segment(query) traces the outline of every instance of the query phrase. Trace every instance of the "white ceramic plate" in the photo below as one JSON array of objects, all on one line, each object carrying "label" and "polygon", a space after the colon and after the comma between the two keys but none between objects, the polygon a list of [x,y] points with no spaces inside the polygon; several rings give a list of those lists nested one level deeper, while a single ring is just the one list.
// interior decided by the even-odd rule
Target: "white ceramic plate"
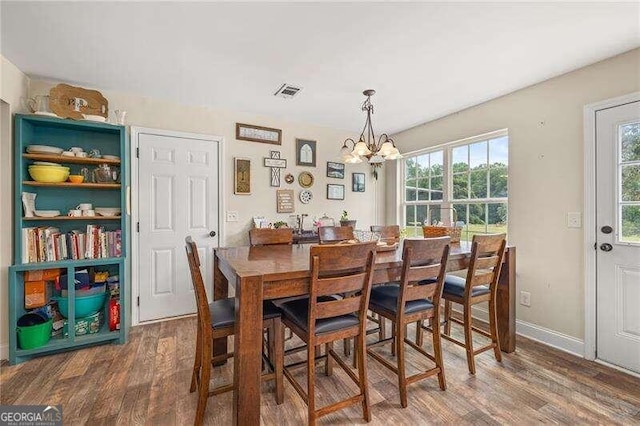
[{"label": "white ceramic plate", "polygon": [[106,122],[106,118],[102,116],[98,115],[94,115],[84,114],[84,120],[98,122]]},{"label": "white ceramic plate", "polygon": [[56,210],[35,210],[35,215],[39,217],[48,217],[46,218],[60,216],[60,211]]},{"label": "white ceramic plate", "polygon": [[38,161],[34,161],[33,165],[43,166],[62,167],[60,164],[48,162]]},{"label": "white ceramic plate", "polygon": [[26,149],[28,153],[34,153],[53,154],[60,155],[64,150],[64,149],[56,147],[51,146],[39,145],[29,145]]},{"label": "white ceramic plate", "polygon": [[304,204],[307,204],[312,200],[313,196],[312,192],[308,190],[302,190],[299,195],[299,197],[300,201]]}]

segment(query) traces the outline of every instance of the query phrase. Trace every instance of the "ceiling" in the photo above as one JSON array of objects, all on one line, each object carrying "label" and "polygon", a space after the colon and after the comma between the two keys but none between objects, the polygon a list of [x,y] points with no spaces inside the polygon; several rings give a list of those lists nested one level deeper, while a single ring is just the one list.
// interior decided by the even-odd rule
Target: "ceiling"
[{"label": "ceiling", "polygon": [[[377,132],[394,132],[434,119],[640,46],[640,3],[623,3],[344,3],[74,2],[1,2],[1,53],[28,75],[72,82],[87,86],[177,101],[184,104],[209,106],[358,131],[365,120],[360,108],[363,89],[376,88],[374,125]],[[284,82],[301,85],[304,89],[296,98],[287,100],[272,95]]]}]

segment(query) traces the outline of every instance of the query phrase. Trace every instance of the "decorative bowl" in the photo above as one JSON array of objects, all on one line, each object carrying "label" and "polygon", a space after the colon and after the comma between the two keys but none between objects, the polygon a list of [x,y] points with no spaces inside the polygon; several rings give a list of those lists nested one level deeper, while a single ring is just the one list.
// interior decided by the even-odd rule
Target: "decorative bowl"
[{"label": "decorative bowl", "polygon": [[69,168],[65,167],[39,166],[30,166],[28,169],[29,173],[33,180],[37,182],[48,183],[60,183],[66,181],[69,175]]},{"label": "decorative bowl", "polygon": [[95,210],[96,213],[101,216],[110,217],[119,216],[121,213],[121,208],[114,208],[100,207],[96,207]]},{"label": "decorative bowl", "polygon": [[84,179],[84,176],[82,175],[69,175],[68,180],[72,183],[78,184],[83,183]]}]

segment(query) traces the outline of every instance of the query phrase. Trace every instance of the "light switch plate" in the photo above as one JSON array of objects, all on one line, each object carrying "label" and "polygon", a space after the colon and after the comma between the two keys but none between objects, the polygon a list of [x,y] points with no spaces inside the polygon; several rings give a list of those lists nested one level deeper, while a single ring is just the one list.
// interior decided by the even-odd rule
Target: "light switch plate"
[{"label": "light switch plate", "polygon": [[238,212],[236,211],[227,211],[226,214],[226,222],[238,222]]},{"label": "light switch plate", "polygon": [[582,224],[581,212],[570,212],[568,213],[567,214],[567,226],[570,228],[581,228]]}]

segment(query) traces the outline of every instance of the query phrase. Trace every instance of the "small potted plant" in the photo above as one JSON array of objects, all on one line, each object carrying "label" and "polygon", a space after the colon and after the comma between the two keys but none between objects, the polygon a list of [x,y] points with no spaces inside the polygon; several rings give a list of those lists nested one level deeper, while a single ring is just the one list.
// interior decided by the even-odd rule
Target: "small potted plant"
[{"label": "small potted plant", "polygon": [[356,225],[356,220],[350,220],[349,217],[347,210],[343,210],[342,215],[340,221],[341,226],[350,226],[355,229]]}]

